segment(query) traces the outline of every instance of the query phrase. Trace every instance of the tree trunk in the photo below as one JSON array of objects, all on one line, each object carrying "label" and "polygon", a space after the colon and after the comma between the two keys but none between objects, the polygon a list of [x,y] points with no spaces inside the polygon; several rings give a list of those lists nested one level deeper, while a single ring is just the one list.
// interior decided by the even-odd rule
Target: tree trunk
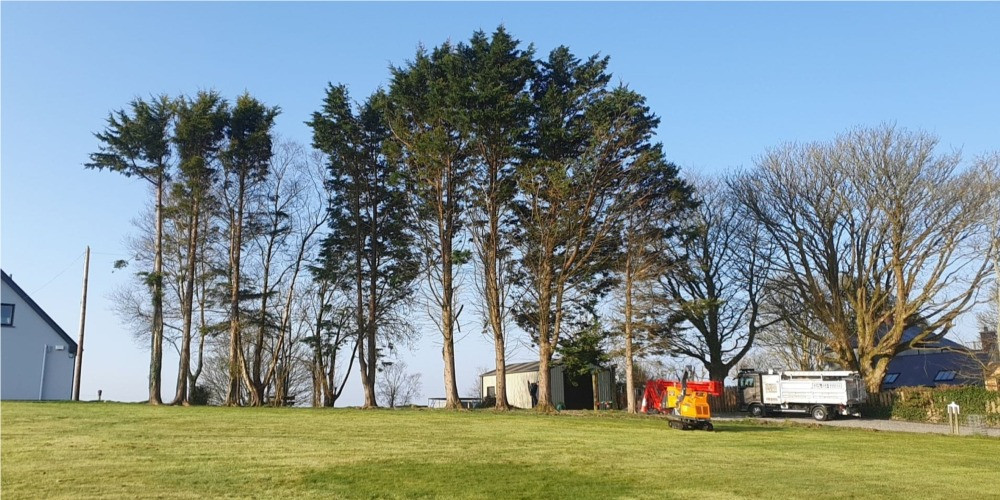
[{"label": "tree trunk", "polygon": [[197,248],[199,219],[198,215],[199,205],[198,200],[193,200],[191,209],[193,214],[189,217],[188,239],[187,246],[188,257],[186,265],[182,304],[182,342],[180,351],[175,398],[171,404],[186,406],[190,404],[188,400],[188,379],[190,370],[191,336],[194,308],[194,284],[197,267]]},{"label": "tree trunk", "polygon": [[162,310],[163,292],[162,266],[163,238],[163,190],[164,178],[162,167],[158,174],[156,188],[156,206],[155,210],[156,228],[152,285],[153,292],[152,303],[153,307],[152,322],[152,338],[149,389],[149,405],[162,405],[161,392],[162,352],[163,336],[163,314]]},{"label": "tree trunk", "polygon": [[[188,400],[191,402],[193,394],[197,387],[197,383],[203,370],[204,358],[204,349],[207,332],[206,309],[206,297],[207,293],[205,279],[200,273],[199,278],[199,334],[198,357],[196,368],[190,373],[188,386],[189,394]],[[198,245],[199,256],[198,260],[201,265],[205,265],[206,260],[205,255],[205,247],[207,245],[203,243]]]},{"label": "tree trunk", "polygon": [[552,329],[553,325],[549,318],[551,307],[551,276],[548,266],[548,262],[545,262],[539,278],[538,288],[539,294],[538,306],[539,358],[540,362],[539,367],[538,400],[537,411],[548,412],[553,410],[551,399],[551,387],[550,366],[555,342],[551,338],[553,334]]},{"label": "tree trunk", "polygon": [[727,377],[731,367],[724,364],[719,363],[715,363],[708,367],[709,369],[709,377],[711,381],[715,381],[721,383],[719,384],[724,384],[725,378]]},{"label": "tree trunk", "polygon": [[[378,196],[369,196],[370,201],[369,210],[369,231],[370,252],[368,256],[369,280],[367,319],[366,325],[368,348],[367,353],[369,357],[367,367],[370,384],[366,388],[366,399],[370,398],[373,404],[376,405],[375,387],[377,374],[376,344],[378,309],[378,301],[379,259],[378,249],[379,227],[379,217],[377,204]],[[376,172],[375,186],[374,191],[378,193],[378,181]]]},{"label": "tree trunk", "polygon": [[[266,384],[262,376],[263,356],[265,337],[267,326],[267,310],[270,282],[271,254],[273,250],[273,231],[265,254],[265,260],[263,268],[263,281],[261,293],[260,316],[258,325],[258,329],[253,348],[253,353],[251,369],[251,381],[258,394],[265,394]],[[263,398],[254,405],[259,406],[263,404]]]},{"label": "tree trunk", "polygon": [[490,212],[489,231],[489,236],[486,242],[484,269],[485,269],[485,281],[484,285],[487,305],[489,322],[493,335],[495,351],[496,371],[495,410],[506,411],[510,409],[506,392],[505,341],[501,298],[502,280],[500,274],[498,253],[499,249],[499,214],[494,210]]},{"label": "tree trunk", "polygon": [[626,392],[628,409],[628,413],[636,413],[635,386],[633,378],[634,371],[633,332],[633,277],[630,256],[626,256],[626,269],[624,287],[625,296],[624,315],[625,359]]},{"label": "tree trunk", "polygon": [[444,385],[446,396],[445,407],[451,409],[460,409],[461,405],[458,393],[455,374],[454,327],[456,320],[454,312],[453,251],[453,222],[449,219],[452,212],[449,208],[443,212],[448,215],[444,218],[440,233],[442,272],[441,278],[442,290],[442,299],[441,306],[442,310],[441,323],[443,342],[442,354],[444,366]]},{"label": "tree trunk", "polygon": [[883,381],[887,373],[889,364],[891,358],[887,357],[881,357],[876,361],[873,356],[866,356],[860,361],[864,368],[861,375],[865,382],[867,391],[871,394],[876,394],[880,392]]},{"label": "tree trunk", "polygon": [[[241,401],[241,380],[243,376],[243,348],[241,340],[240,307],[240,299],[242,228],[245,191],[245,180],[240,176],[236,204],[236,211],[231,218],[230,239],[230,302],[229,306],[230,322],[229,375],[230,379],[225,404],[229,406],[239,405]],[[251,394],[251,402],[257,399]]]},{"label": "tree trunk", "polygon": [[[369,330],[367,326],[366,303],[364,299],[364,277],[363,268],[364,238],[359,231],[356,241],[355,258],[355,282],[356,302],[355,306],[357,346],[359,361],[359,367],[365,400],[362,408],[374,408],[378,406],[375,391],[375,381],[372,375],[375,371],[376,356],[374,342],[369,341]],[[360,227],[361,222],[360,213],[360,200],[356,198],[355,211],[356,227]]]},{"label": "tree trunk", "polygon": [[551,412],[554,408],[551,401],[551,373],[550,362],[552,355],[552,350],[548,343],[544,343],[540,345],[540,361],[539,366],[536,410],[540,412]]}]

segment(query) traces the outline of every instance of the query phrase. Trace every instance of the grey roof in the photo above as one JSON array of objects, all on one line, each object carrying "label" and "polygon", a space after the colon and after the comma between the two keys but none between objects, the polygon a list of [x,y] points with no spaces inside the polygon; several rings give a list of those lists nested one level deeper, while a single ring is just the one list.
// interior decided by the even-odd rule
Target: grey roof
[{"label": "grey roof", "polygon": [[[530,362],[526,362],[508,363],[505,365],[507,374],[518,373],[530,373],[539,371],[540,363],[539,361],[534,361]],[[496,376],[496,369],[482,374],[482,376]],[[553,360],[549,366],[555,366],[559,364],[559,360]]]},{"label": "grey roof", "polygon": [[[882,388],[887,389],[902,387],[979,384],[983,382],[982,372],[986,361],[987,353],[979,353],[963,348],[955,350],[921,352],[917,354],[899,355],[891,360],[886,374],[899,374],[891,384],[884,382]],[[943,381],[934,381],[940,371],[955,371],[955,376],[953,380]]]},{"label": "grey roof", "polygon": [[[506,374],[523,373],[531,373],[539,371],[540,361],[531,361],[529,362],[506,363]],[[550,363],[550,367],[560,366],[563,360],[559,359],[553,359]],[[496,376],[496,369],[483,373],[480,377],[489,376]],[[599,367],[602,370],[607,370],[607,368]]]},{"label": "grey roof", "polygon": [[[946,338],[942,338],[937,340],[923,341],[908,347],[913,348],[950,348],[961,349],[965,347],[960,344]],[[899,343],[901,345],[907,345],[913,341],[923,330],[921,326],[917,325],[913,325],[905,329],[902,334]],[[877,339],[881,340],[887,332],[883,327],[877,334]],[[857,348],[857,338],[852,338],[850,341],[852,347]]]},{"label": "grey roof", "polygon": [[27,294],[22,288],[18,286],[8,274],[0,270],[0,275],[2,275],[2,281],[12,288],[12,290],[19,295],[26,304],[30,307],[59,335],[67,342],[71,354],[74,355],[77,353],[77,343]]}]

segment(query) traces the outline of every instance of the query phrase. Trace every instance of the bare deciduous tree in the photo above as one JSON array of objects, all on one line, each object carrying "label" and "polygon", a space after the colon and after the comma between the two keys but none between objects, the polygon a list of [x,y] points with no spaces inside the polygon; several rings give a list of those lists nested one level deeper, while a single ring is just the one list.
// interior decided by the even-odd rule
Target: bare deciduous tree
[{"label": "bare deciduous tree", "polygon": [[407,365],[403,362],[383,361],[381,371],[381,376],[377,384],[377,395],[388,408],[394,408],[411,404],[420,394],[422,387],[420,373],[412,374],[407,372]]},{"label": "bare deciduous tree", "polygon": [[704,179],[696,185],[701,201],[696,218],[699,228],[698,234],[679,248],[688,257],[690,264],[686,272],[668,274],[661,281],[665,294],[675,302],[678,317],[693,327],[673,341],[672,351],[698,360],[708,372],[711,380],[722,381],[749,351],[759,331],[769,326],[760,313],[770,268],[767,257],[770,250],[762,234],[741,213],[729,189],[717,181]]},{"label": "bare deciduous tree", "polygon": [[[777,272],[790,278],[788,285],[830,336],[824,340],[842,366],[861,372],[870,391],[879,390],[890,360],[899,352],[945,336],[957,318],[976,304],[981,287],[991,274],[988,256],[998,244],[996,238],[987,238],[985,254],[980,244],[989,230],[987,220],[996,189],[984,181],[981,165],[962,171],[959,153],[938,153],[936,136],[885,125],[874,128],[856,128],[828,143],[790,144],[771,150],[757,160],[757,168],[732,182],[741,204],[776,248],[773,264]],[[919,325],[919,333],[907,342],[902,342],[904,329]]]}]

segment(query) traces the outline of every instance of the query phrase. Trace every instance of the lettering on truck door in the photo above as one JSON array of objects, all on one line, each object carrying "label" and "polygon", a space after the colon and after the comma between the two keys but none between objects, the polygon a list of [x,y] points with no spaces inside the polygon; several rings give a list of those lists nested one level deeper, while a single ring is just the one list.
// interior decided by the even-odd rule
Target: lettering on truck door
[{"label": "lettering on truck door", "polygon": [[763,397],[764,404],[780,404],[780,384],[776,382],[765,382],[764,384]]}]

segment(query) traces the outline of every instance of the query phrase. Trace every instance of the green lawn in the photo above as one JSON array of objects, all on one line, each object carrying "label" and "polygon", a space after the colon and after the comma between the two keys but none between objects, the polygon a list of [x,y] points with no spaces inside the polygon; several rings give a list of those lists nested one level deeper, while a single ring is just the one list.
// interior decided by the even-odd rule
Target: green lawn
[{"label": "green lawn", "polygon": [[1000,443],[997,439],[891,433],[794,425],[718,422],[715,432],[673,430],[656,417],[629,417],[616,412],[584,416],[429,410],[347,410],[152,407],[135,404],[60,403],[11,403],[2,403],[2,494],[4,499],[68,497],[238,497],[283,498],[317,497],[628,498],[792,498],[815,497],[982,498],[1000,495]]}]

